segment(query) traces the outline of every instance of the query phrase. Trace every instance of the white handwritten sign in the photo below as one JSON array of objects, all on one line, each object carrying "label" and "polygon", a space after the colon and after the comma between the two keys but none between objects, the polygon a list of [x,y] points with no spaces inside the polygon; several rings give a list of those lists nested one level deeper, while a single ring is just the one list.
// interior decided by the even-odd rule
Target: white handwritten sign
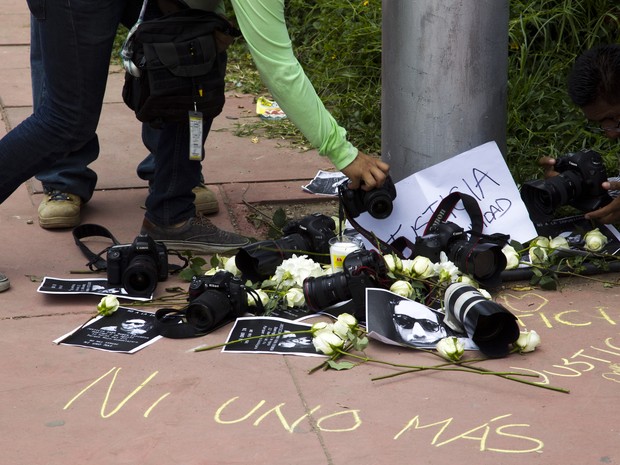
[{"label": "white handwritten sign", "polygon": [[[527,242],[538,235],[520,195],[516,185],[498,147],[495,142],[489,142],[412,175],[396,183],[397,196],[393,203],[393,212],[388,218],[380,220],[372,217],[367,213],[363,213],[356,220],[362,227],[372,232],[381,239],[387,242],[402,236],[414,241],[416,237],[423,235],[426,227],[434,212],[442,200],[452,192],[460,192],[474,197],[477,201],[483,216],[485,234],[503,233],[520,242]],[[471,228],[471,220],[460,201],[447,221],[454,222],[467,231]]]}]

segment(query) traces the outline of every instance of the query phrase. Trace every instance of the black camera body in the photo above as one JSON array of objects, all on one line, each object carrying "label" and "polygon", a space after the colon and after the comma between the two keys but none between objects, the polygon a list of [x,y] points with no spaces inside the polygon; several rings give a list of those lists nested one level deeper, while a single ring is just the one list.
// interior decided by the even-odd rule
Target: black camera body
[{"label": "black camera body", "polygon": [[248,308],[247,291],[241,279],[226,271],[219,271],[210,276],[202,275],[193,277],[188,290],[189,303],[185,310],[187,322],[195,328],[200,334],[214,329],[246,313]]},{"label": "black camera body", "polygon": [[556,208],[565,205],[570,205],[584,212],[588,212],[601,208],[611,202],[612,199],[602,185],[608,178],[603,160],[599,153],[591,150],[569,153],[557,159],[554,168],[559,174],[544,180],[537,180],[524,183],[521,188],[521,196],[533,222],[543,222],[550,219]]},{"label": "black camera body", "polygon": [[323,263],[329,263],[329,240],[335,236],[335,221],[330,217],[319,213],[315,213],[298,220],[289,222],[283,229],[283,233],[284,237],[296,234],[301,235],[307,244],[307,250],[322,254],[327,254],[327,258],[323,257]]},{"label": "black camera body", "polygon": [[304,280],[303,288],[306,304],[312,311],[320,311],[339,303],[348,301],[349,308],[342,310],[352,312],[359,320],[365,320],[365,289],[371,287],[382,287],[381,280],[387,278],[387,266],[384,259],[377,251],[361,249],[346,256],[343,262],[343,271],[336,273],[319,277],[309,277]]},{"label": "black camera body", "polygon": [[335,221],[331,217],[319,213],[315,213],[298,220],[289,222],[283,229],[284,237],[278,240],[261,241],[242,247],[236,255],[236,264],[244,278],[254,281],[268,279],[285,259],[291,258],[293,254],[302,252],[308,254],[316,254],[311,258],[320,263],[326,264],[330,263],[329,250],[329,240],[335,236]]},{"label": "black camera body", "polygon": [[166,245],[155,241],[145,233],[137,236],[131,244],[115,245],[109,248],[107,252],[107,279],[109,285],[121,285],[130,295],[150,295],[155,290],[158,281],[166,281],[168,274],[168,257]]},{"label": "black camera body", "polygon": [[393,209],[393,201],[397,195],[395,185],[389,175],[382,186],[368,191],[361,189],[350,189],[343,185],[339,186],[339,193],[341,201],[348,214],[354,218],[358,217],[360,214],[367,211],[371,216],[377,219],[384,219],[390,216]]},{"label": "black camera body", "polygon": [[490,240],[490,236],[475,238],[470,238],[463,228],[452,222],[442,222],[431,226],[426,234],[417,238],[415,244],[415,254],[424,256],[435,262],[440,261],[440,254],[443,250],[449,258],[461,272],[469,274],[477,280],[488,285],[494,285],[499,283],[501,272],[505,269],[507,262],[498,238],[498,242]]}]

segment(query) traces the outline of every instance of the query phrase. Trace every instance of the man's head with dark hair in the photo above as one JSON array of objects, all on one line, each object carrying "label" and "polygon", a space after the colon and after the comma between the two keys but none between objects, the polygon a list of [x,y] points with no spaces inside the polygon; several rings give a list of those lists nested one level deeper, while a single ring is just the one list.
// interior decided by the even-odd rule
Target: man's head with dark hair
[{"label": "man's head with dark hair", "polygon": [[577,58],[568,78],[568,93],[573,102],[580,107],[585,107],[602,100],[609,104],[620,104],[620,44],[610,44],[597,46],[585,52]]},{"label": "man's head with dark hair", "polygon": [[573,102],[580,107],[588,120],[600,126],[600,130],[609,138],[620,138],[620,44],[598,45],[585,52],[577,58],[568,78],[568,93]]}]

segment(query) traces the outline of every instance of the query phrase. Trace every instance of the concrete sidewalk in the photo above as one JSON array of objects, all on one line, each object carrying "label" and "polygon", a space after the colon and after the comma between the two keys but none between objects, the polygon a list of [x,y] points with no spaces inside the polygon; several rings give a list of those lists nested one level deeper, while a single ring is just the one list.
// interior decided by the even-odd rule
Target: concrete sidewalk
[{"label": "concrete sidewalk", "polygon": [[[54,344],[53,340],[85,322],[100,299],[95,296],[70,297],[48,296],[36,292],[41,276],[73,278],[72,270],[84,271],[85,260],[68,231],[45,231],[37,225],[36,209],[41,198],[39,183],[30,180],[0,206],[0,270],[10,277],[13,288],[0,295],[0,406],[0,465],[56,465],[81,462],[96,465],[143,464],[223,465],[230,464],[380,464],[575,465],[620,463],[620,429],[617,424],[620,387],[620,314],[618,289],[582,279],[565,280],[562,292],[547,292],[511,284],[495,298],[541,335],[543,344],[536,352],[482,363],[491,370],[527,372],[538,376],[537,381],[570,389],[569,395],[489,376],[430,371],[375,382],[370,379],[391,373],[394,369],[371,362],[347,371],[307,372],[319,363],[317,358],[273,355],[222,354],[218,351],[187,353],[194,346],[224,342],[229,326],[199,339],[163,339],[131,356]],[[319,212],[323,203],[300,189],[320,169],[331,169],[328,161],[314,153],[300,153],[273,141],[234,137],[235,124],[255,118],[252,96],[231,94],[209,137],[204,176],[220,200],[221,212],[212,218],[217,225],[250,235],[258,233],[249,221],[247,203],[314,201]],[[84,211],[83,221],[107,226],[121,242],[130,242],[140,229],[146,186],[135,174],[135,167],[146,153],[139,138],[140,125],[119,98],[123,74],[112,68],[100,128],[101,156],[94,166],[100,177],[97,192]],[[0,15],[0,137],[31,113],[31,101],[28,62],[29,15],[24,0],[5,0]],[[373,358],[408,365],[434,365],[437,360],[422,353],[372,342],[367,353]],[[161,296],[165,287],[188,286],[174,278],[157,290]],[[618,275],[604,275],[605,280],[616,280]]]}]

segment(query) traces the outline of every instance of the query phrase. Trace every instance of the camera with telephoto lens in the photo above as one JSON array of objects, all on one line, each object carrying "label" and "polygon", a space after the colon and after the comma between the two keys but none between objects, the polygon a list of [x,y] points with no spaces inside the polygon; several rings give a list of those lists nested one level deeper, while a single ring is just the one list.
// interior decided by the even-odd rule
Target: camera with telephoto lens
[{"label": "camera with telephoto lens", "polygon": [[468,274],[480,282],[493,283],[499,279],[501,272],[505,269],[507,262],[501,245],[487,239],[480,239],[469,238],[465,230],[453,222],[443,222],[431,226],[426,234],[417,238],[415,244],[415,253],[428,258],[434,262],[440,262],[440,251],[445,252],[449,260],[462,272]]},{"label": "camera with telephoto lens", "polygon": [[365,320],[365,289],[371,287],[382,287],[380,280],[387,278],[387,266],[383,258],[377,251],[363,249],[349,254],[343,260],[343,271],[336,273],[319,277],[307,277],[303,283],[303,291],[307,307],[314,311],[322,310],[342,302],[348,301],[353,308],[351,312],[359,319]]},{"label": "camera with telephoto lens", "polygon": [[107,252],[107,280],[109,285],[121,285],[131,295],[151,295],[157,286],[158,281],[166,281],[168,274],[168,258],[166,246],[162,243],[157,242],[145,233],[137,236],[131,244],[115,245],[109,248]]},{"label": "camera with telephoto lens", "polygon": [[219,271],[210,276],[202,275],[193,277],[188,290],[189,303],[185,309],[185,316],[188,324],[195,328],[197,333],[204,333],[245,314],[248,306],[246,289],[241,279],[226,271]]},{"label": "camera with telephoto lens", "polygon": [[397,195],[395,186],[390,176],[385,179],[383,186],[367,191],[360,189],[349,189],[345,184],[339,185],[339,193],[341,201],[347,212],[351,217],[355,218],[362,213],[367,211],[373,218],[382,219],[389,217],[393,209],[393,201]]},{"label": "camera with telephoto lens", "polygon": [[520,333],[516,317],[501,305],[484,297],[477,289],[464,283],[453,283],[447,287],[444,297],[445,307],[445,315],[444,323],[453,330],[466,333],[484,354],[491,357],[503,357],[509,353],[510,345],[518,339]]},{"label": "camera with telephoto lens", "polygon": [[283,229],[283,235],[282,239],[257,242],[241,248],[235,258],[236,265],[244,277],[253,281],[268,279],[285,259],[291,258],[293,254],[317,254],[312,257],[317,263],[330,264],[329,249],[329,240],[335,236],[335,221],[330,217],[319,213],[315,213],[298,220],[289,222]]},{"label": "camera with telephoto lens", "polygon": [[560,174],[543,180],[537,180],[524,183],[521,188],[521,197],[533,221],[539,223],[550,219],[554,211],[559,207],[566,205],[572,206],[584,212],[596,210],[610,203],[612,199],[601,184],[607,180],[607,175],[604,163],[600,154],[591,150],[566,154],[568,155],[556,159],[554,170]]}]

